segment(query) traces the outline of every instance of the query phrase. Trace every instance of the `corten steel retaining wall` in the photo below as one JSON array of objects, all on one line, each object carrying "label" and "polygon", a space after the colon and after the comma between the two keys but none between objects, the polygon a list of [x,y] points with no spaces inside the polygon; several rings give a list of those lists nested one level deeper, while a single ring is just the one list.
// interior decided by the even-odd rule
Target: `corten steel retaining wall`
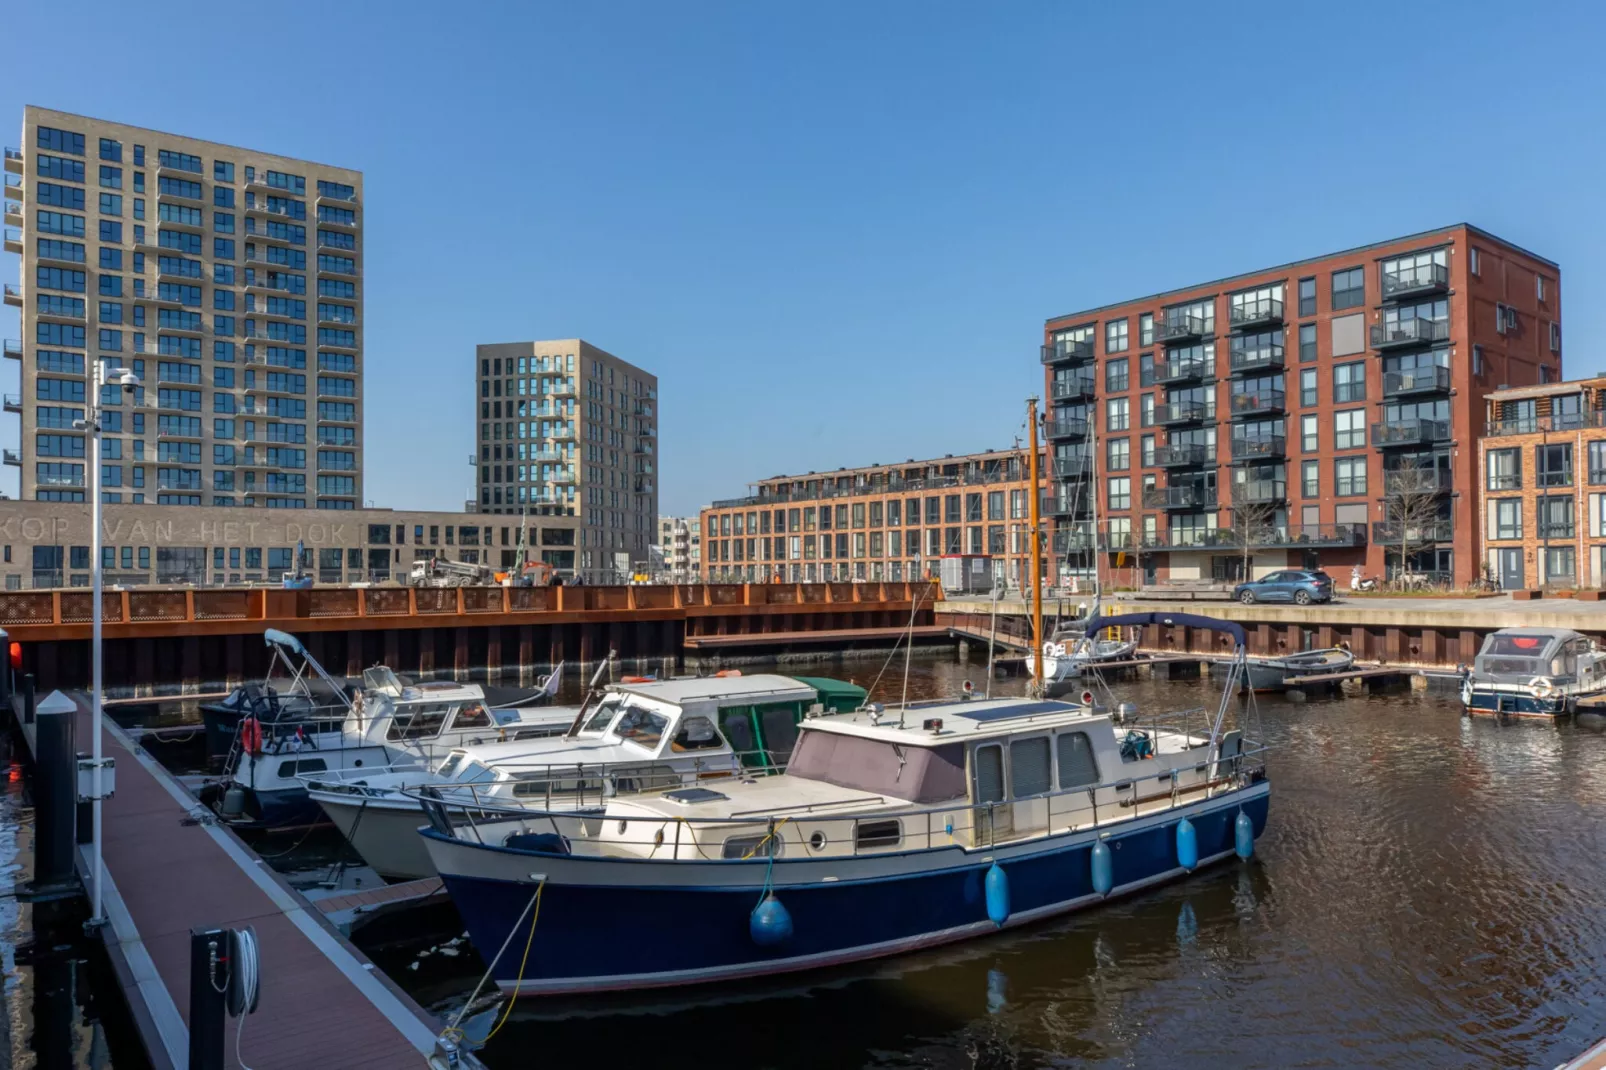
[{"label": "corten steel retaining wall", "polygon": [[[424,678],[495,679],[505,674],[527,680],[560,661],[592,663],[615,650],[622,661],[679,667],[685,636],[779,633],[906,626],[917,600],[916,624],[932,624],[937,591],[927,583],[865,583],[526,588],[376,588],[123,590],[103,594],[104,678],[109,696],[216,690],[263,675],[272,654],[260,637],[267,627],[295,634],[328,672],[354,677],[375,663]],[[22,648],[22,672],[33,673],[41,689],[84,687],[89,683],[92,594],[76,590],[0,592],[0,625]]]}]

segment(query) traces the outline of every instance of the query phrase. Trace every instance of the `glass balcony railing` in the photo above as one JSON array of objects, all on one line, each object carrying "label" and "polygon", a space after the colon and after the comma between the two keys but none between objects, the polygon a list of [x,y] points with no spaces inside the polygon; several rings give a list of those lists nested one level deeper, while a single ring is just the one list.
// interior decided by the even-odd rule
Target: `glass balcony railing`
[{"label": "glass balcony railing", "polygon": [[1177,401],[1157,405],[1155,409],[1155,422],[1162,426],[1169,426],[1200,422],[1206,418],[1207,411],[1205,403],[1201,401]]},{"label": "glass balcony railing", "polygon": [[1515,417],[1491,421],[1486,428],[1486,437],[1497,437],[1553,431],[1564,431],[1606,426],[1606,410],[1593,410],[1581,412],[1559,413],[1543,416]]},{"label": "glass balcony railing", "polygon": [[1213,370],[1210,362],[1202,358],[1177,359],[1172,358],[1156,366],[1155,382],[1163,385],[1198,380],[1209,376]]},{"label": "glass balcony railing", "polygon": [[1070,400],[1091,397],[1095,395],[1095,380],[1093,376],[1079,376],[1057,377],[1052,381],[1050,395],[1055,400]]},{"label": "glass balcony railing", "polygon": [[1404,542],[1420,545],[1453,541],[1453,522],[1448,520],[1432,520],[1408,524],[1398,521],[1379,521],[1373,523],[1372,539],[1374,543],[1387,544],[1400,544]]},{"label": "glass balcony railing", "polygon": [[1258,436],[1239,436],[1231,439],[1231,455],[1235,463],[1274,459],[1286,456],[1286,437],[1282,435],[1260,435]]},{"label": "glass balcony railing", "polygon": [[1426,263],[1392,270],[1385,268],[1382,273],[1382,294],[1385,301],[1443,291],[1449,287],[1449,273],[1446,264]]},{"label": "glass balcony railing", "polygon": [[1236,505],[1270,504],[1287,500],[1286,482],[1281,480],[1251,480],[1232,483],[1232,501]]},{"label": "glass balcony railing", "polygon": [[1181,443],[1159,446],[1154,451],[1154,465],[1165,468],[1201,466],[1215,463],[1215,449],[1211,446],[1200,443]]},{"label": "glass balcony railing", "polygon": [[1280,299],[1265,296],[1257,298],[1229,304],[1229,323],[1232,329],[1246,329],[1268,326],[1284,322],[1284,302]]},{"label": "glass balcony railing", "polygon": [[1410,467],[1384,471],[1384,495],[1397,497],[1448,492],[1453,488],[1452,476],[1448,471],[1436,468],[1420,468]]},{"label": "glass balcony railing", "polygon": [[1088,455],[1078,457],[1055,457],[1051,462],[1051,472],[1056,479],[1079,479],[1091,477],[1092,471],[1092,459]]},{"label": "glass balcony railing", "polygon": [[1448,420],[1419,419],[1407,419],[1388,423],[1371,424],[1371,444],[1375,447],[1408,446],[1450,440],[1450,424]]},{"label": "glass balcony railing", "polygon": [[1285,394],[1283,390],[1266,389],[1231,394],[1231,410],[1234,419],[1285,411]]},{"label": "glass balcony railing", "polygon": [[1282,344],[1268,343],[1251,347],[1234,348],[1230,355],[1230,373],[1237,375],[1280,369],[1284,366],[1285,351]]},{"label": "glass balcony railing", "polygon": [[1371,344],[1374,349],[1389,349],[1426,345],[1449,340],[1449,320],[1433,320],[1420,317],[1372,325],[1370,330]]},{"label": "glass balcony railing", "polygon": [[1156,487],[1144,488],[1142,495],[1142,503],[1145,508],[1178,509],[1196,510],[1217,508],[1217,493],[1212,487],[1186,486]]},{"label": "glass balcony railing", "polygon": [[1196,314],[1180,313],[1169,313],[1155,323],[1155,337],[1160,343],[1165,344],[1200,339],[1206,334],[1209,328],[1205,317]]},{"label": "glass balcony railing", "polygon": [[1394,397],[1421,394],[1449,392],[1451,385],[1450,371],[1447,367],[1432,366],[1406,371],[1388,372],[1384,374],[1384,397]]},{"label": "glass balcony railing", "polygon": [[1089,428],[1088,421],[1082,418],[1074,417],[1061,417],[1053,420],[1048,426],[1048,435],[1051,439],[1087,437]]},{"label": "glass balcony railing", "polygon": [[1071,363],[1092,360],[1094,356],[1094,343],[1090,340],[1058,340],[1050,344],[1041,347],[1041,361],[1045,364]]}]

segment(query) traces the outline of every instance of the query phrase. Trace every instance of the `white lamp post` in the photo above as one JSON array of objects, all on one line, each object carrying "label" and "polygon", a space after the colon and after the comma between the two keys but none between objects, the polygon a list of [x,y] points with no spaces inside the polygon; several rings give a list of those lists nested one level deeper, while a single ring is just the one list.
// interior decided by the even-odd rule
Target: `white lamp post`
[{"label": "white lamp post", "polygon": [[102,360],[94,361],[90,396],[87,400],[87,419],[74,422],[74,427],[89,432],[89,477],[87,482],[91,505],[92,605],[92,784],[91,788],[93,860],[91,887],[92,909],[86,927],[97,927],[105,923],[102,900],[102,774],[103,760],[102,737],[103,696],[102,677],[102,502],[101,479],[101,387],[113,384],[120,389],[141,386],[141,380],[128,368],[107,368]]}]

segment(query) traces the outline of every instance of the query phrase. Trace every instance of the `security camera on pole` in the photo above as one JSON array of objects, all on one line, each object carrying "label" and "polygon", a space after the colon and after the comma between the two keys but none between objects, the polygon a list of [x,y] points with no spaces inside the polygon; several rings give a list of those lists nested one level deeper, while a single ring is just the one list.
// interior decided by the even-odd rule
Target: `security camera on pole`
[{"label": "security camera on pole", "polygon": [[89,789],[85,796],[92,802],[92,844],[91,913],[85,928],[97,928],[105,922],[102,898],[102,801],[111,794],[113,785],[105,774],[107,764],[103,756],[102,739],[103,694],[102,677],[102,552],[101,421],[102,387],[115,386],[119,390],[140,388],[143,382],[130,370],[119,366],[108,367],[104,360],[98,358],[93,364],[92,389],[87,402],[86,419],[74,421],[73,428],[87,432],[89,439],[89,477],[87,487],[91,505],[92,633],[91,653],[92,657],[92,757],[88,763]]}]

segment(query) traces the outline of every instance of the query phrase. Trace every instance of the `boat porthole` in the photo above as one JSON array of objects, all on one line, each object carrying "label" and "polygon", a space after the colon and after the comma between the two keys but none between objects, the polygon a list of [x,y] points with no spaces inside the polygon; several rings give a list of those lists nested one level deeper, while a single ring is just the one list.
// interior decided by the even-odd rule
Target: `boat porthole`
[{"label": "boat porthole", "polygon": [[662,847],[664,840],[664,834],[662,829],[655,831],[654,840],[654,847]]},{"label": "boat porthole", "polygon": [[364,764],[362,759],[357,759],[353,762],[355,767],[360,767]]},{"label": "boat porthole", "polygon": [[811,836],[809,842],[811,849],[817,851],[823,850],[827,842],[826,834],[822,831],[815,831]]},{"label": "boat porthole", "polygon": [[626,832],[627,824],[627,820],[620,820],[618,823],[618,832],[621,836]]}]

